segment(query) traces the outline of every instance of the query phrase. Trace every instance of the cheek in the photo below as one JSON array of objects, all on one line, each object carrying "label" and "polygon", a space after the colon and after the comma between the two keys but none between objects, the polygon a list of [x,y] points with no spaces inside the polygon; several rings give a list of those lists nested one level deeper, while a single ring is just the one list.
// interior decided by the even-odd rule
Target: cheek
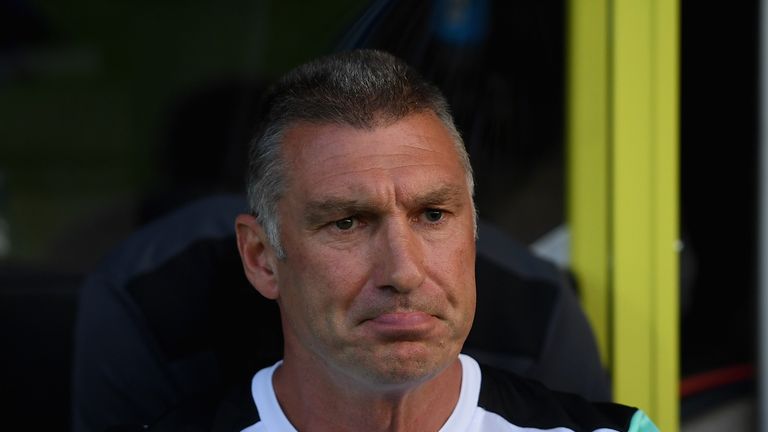
[{"label": "cheek", "polygon": [[368,273],[363,254],[349,251],[341,251],[328,248],[315,248],[311,250],[306,250],[291,255],[288,259],[294,261],[286,273],[286,295],[291,297],[291,303],[300,304],[301,313],[316,320],[334,321],[342,318],[340,312],[348,309],[366,282]]},{"label": "cheek", "polygon": [[432,253],[430,258],[433,277],[442,282],[441,285],[452,291],[458,291],[452,294],[464,296],[467,290],[474,292],[475,253],[474,242],[462,242],[464,241],[453,244],[444,244],[431,247]]},{"label": "cheek", "polygon": [[471,327],[474,317],[476,305],[475,260],[474,243],[452,249],[446,248],[449,252],[441,254],[438,258],[439,263],[435,270],[434,278],[438,281],[437,285],[441,286],[444,291],[444,295],[449,307],[449,320],[453,322],[456,335],[465,338]]}]

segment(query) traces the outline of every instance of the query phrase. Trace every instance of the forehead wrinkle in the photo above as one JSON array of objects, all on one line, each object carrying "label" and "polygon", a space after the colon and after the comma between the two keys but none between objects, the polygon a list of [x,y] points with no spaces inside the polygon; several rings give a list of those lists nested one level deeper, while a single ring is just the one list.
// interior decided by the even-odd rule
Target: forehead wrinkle
[{"label": "forehead wrinkle", "polygon": [[331,212],[351,208],[370,207],[374,206],[371,200],[351,199],[330,197],[325,199],[316,201],[311,201],[307,203],[306,208],[309,211]]},{"label": "forehead wrinkle", "polygon": [[396,170],[406,168],[415,168],[413,167],[428,169],[441,166],[436,163],[433,164],[415,163],[414,164],[398,165],[395,167],[371,167],[361,168],[340,172],[332,172],[321,177],[317,180],[318,182],[325,181],[338,177],[343,177],[351,175],[361,175],[370,172]]},{"label": "forehead wrinkle", "polygon": [[[342,153],[329,156],[324,159],[325,162],[335,163],[336,161],[341,160],[345,163],[354,163],[360,161],[368,162],[374,160],[382,164],[386,161],[391,161],[395,163],[401,160],[409,160],[413,158],[416,152],[410,152],[402,150],[396,153],[359,155],[351,159],[348,153]],[[426,152],[432,154],[444,155],[448,157],[450,156],[443,151],[412,145],[404,145],[400,146],[418,150],[420,152]],[[414,166],[412,165],[401,165],[404,166]],[[362,145],[370,145],[368,144],[361,144]]]},{"label": "forehead wrinkle", "polygon": [[418,145],[414,143],[408,143],[402,144],[402,146],[417,149],[422,151],[426,151],[432,153],[441,153],[444,151],[439,149],[430,148],[430,143],[441,141],[440,137],[435,137],[432,135],[414,133],[410,135],[416,138],[416,143],[427,143],[427,145],[425,146]]}]

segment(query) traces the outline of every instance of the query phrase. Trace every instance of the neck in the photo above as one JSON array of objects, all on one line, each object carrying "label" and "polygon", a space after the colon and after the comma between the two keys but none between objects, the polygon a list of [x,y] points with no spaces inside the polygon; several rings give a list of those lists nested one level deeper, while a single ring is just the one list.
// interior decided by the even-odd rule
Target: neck
[{"label": "neck", "polygon": [[383,389],[372,386],[355,385],[326,371],[320,371],[287,357],[275,374],[273,381],[276,394],[282,408],[289,420],[300,431],[381,431],[394,432],[439,430],[452,413],[458,400],[461,386],[462,368],[458,358],[446,368],[433,377],[423,382]]}]

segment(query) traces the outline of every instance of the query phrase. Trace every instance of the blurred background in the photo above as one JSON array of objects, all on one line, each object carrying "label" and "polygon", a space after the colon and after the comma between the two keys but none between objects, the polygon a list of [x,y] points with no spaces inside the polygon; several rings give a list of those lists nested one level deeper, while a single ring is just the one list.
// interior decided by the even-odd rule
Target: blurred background
[{"label": "blurred background", "polygon": [[[341,0],[122,1],[69,1],[0,0],[0,324],[4,349],[0,370],[26,378],[10,383],[15,404],[8,412],[21,416],[43,403],[40,385],[64,401],[68,396],[71,334],[77,288],[106,253],[137,228],[197,198],[216,193],[241,192],[245,153],[260,95],[273,78],[308,59],[340,49],[372,47],[388,50],[414,65],[446,92],[472,159],[477,181],[477,203],[481,216],[542,255],[569,269],[567,172],[569,17],[573,0],[521,1],[480,0],[388,1]],[[759,1],[751,0],[729,4],[684,0],[678,4],[679,119],[679,204],[679,328],[669,330],[680,335],[678,394],[682,430],[756,430],[756,335],[758,204],[758,95]],[[54,408],[50,418],[68,424],[68,402]]]}]

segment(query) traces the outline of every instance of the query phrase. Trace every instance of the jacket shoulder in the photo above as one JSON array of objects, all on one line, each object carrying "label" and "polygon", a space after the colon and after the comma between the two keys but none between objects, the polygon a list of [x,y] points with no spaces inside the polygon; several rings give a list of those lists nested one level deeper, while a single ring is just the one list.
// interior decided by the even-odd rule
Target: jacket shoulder
[{"label": "jacket shoulder", "polygon": [[552,391],[536,381],[530,380],[505,371],[481,365],[482,379],[478,405],[485,410],[497,414],[516,426],[543,429],[563,427],[576,431],[593,431],[601,428],[625,432],[631,431],[632,418],[640,411],[635,408],[609,402],[591,402],[575,394]]}]

